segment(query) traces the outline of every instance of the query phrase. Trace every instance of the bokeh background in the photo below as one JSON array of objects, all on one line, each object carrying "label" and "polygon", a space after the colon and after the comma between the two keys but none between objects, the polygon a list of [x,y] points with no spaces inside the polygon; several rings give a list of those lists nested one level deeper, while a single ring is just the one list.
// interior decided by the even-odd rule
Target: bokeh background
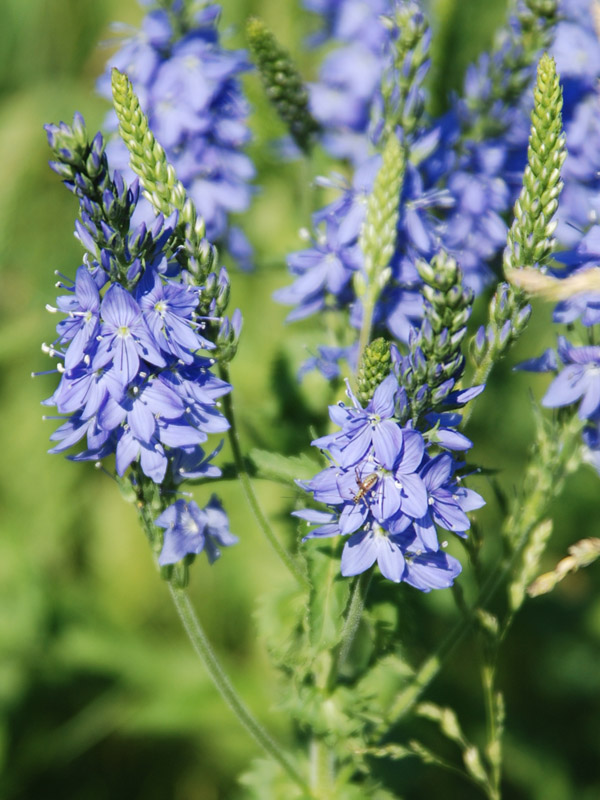
[{"label": "bokeh background", "polygon": [[[81,247],[72,235],[77,203],[49,169],[43,122],[69,120],[78,108],[93,131],[101,125],[108,106],[93,89],[111,48],[111,20],[138,23],[143,12],[134,0],[2,0],[0,34],[0,404],[0,670],[0,797],[6,800],[57,798],[64,800],[210,800],[245,797],[235,778],[259,754],[214,691],[178,625],[166,589],[157,576],[132,508],[121,499],[115,483],[89,465],[75,464],[46,453],[53,422],[43,422],[40,401],[53,391],[55,376],[30,378],[30,373],[48,368],[39,343],[52,340],[55,321],[43,308],[55,299],[54,270],[73,275],[81,259]],[[499,675],[507,706],[505,797],[509,800],[598,800],[600,790],[600,565],[567,578],[550,596],[527,602],[514,626],[500,660]],[[231,370],[245,445],[295,453],[307,447],[311,428],[323,427],[327,388],[315,375],[299,388],[293,374],[319,336],[309,324],[283,327],[286,310],[270,301],[272,290],[287,283],[284,254],[299,247],[306,178],[298,164],[281,165],[267,144],[283,131],[262,97],[256,76],[245,81],[254,109],[252,121],[259,190],[243,225],[257,252],[257,270],[251,275],[233,274],[233,303],[241,306],[246,321],[242,345]],[[235,484],[221,487],[239,543],[211,569],[202,557],[194,564],[191,589],[201,617],[233,679],[259,717],[278,735],[287,736],[286,719],[276,711],[275,680],[263,644],[257,640],[254,612],[261,593],[287,579],[255,525]],[[531,404],[542,395],[547,378],[511,373],[510,365],[552,343],[549,307],[538,306],[528,334],[494,377],[472,420],[473,460],[498,471],[498,479],[509,495],[518,486],[533,428]],[[487,46],[506,9],[502,0],[432,0],[436,43],[431,78],[432,110],[446,108],[448,92],[459,87],[465,65]],[[577,539],[599,535],[600,478],[587,466],[570,478],[562,495],[552,499],[555,530],[544,566],[551,568]],[[223,19],[229,46],[243,46],[243,22],[250,13],[260,14],[294,53],[308,78],[315,74],[315,58],[301,48],[311,23],[296,0],[226,0]],[[429,692],[434,701],[459,707],[465,729],[476,741],[482,733],[483,709],[472,642],[460,647]],[[397,601],[417,659],[449,628],[457,614],[448,591],[422,596],[408,586],[382,589]],[[408,759],[381,774],[388,786],[405,799],[478,797],[476,791],[456,777]],[[292,499],[281,486],[260,480],[257,488],[268,512],[281,520],[292,542],[298,537],[286,514]],[[474,481],[490,503],[480,516],[484,536],[497,541],[499,512],[486,477]],[[321,154],[315,171],[328,169],[328,161]]]}]

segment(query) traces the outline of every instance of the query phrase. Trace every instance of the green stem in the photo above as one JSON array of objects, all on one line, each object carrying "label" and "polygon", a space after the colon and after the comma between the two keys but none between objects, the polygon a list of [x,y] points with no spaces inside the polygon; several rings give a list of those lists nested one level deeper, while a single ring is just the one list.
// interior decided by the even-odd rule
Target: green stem
[{"label": "green stem", "polygon": [[370,341],[372,332],[373,318],[376,302],[375,292],[371,289],[363,304],[363,316],[361,328],[359,336],[359,342],[357,358],[356,362],[357,366],[361,364],[364,352]]},{"label": "green stem", "polygon": [[[495,362],[494,354],[491,349],[486,354],[474,373],[470,382],[470,386],[479,386],[486,383]],[[461,424],[463,428],[466,426],[472,414],[475,402],[477,398],[473,398],[461,412],[462,418]]]},{"label": "green stem", "polygon": [[500,765],[498,758],[490,758],[491,750],[498,748],[498,731],[496,721],[496,710],[494,698],[495,666],[492,660],[484,653],[481,673],[481,677],[484,696],[486,714],[488,749],[488,756],[491,762],[491,781],[488,787],[488,797],[492,800],[500,800],[500,778],[501,774]]},{"label": "green stem", "polygon": [[[436,652],[426,659],[416,673],[410,685],[399,694],[390,710],[388,719],[393,723],[400,719],[414,704],[425,689],[438,673],[446,659],[462,640],[473,624],[476,618],[475,611],[486,606],[509,574],[527,543],[530,534],[533,528],[541,518],[549,500],[553,497],[552,492],[540,489],[526,495],[523,503],[518,505],[518,512],[508,518],[514,526],[511,556],[499,564],[482,586],[474,603],[470,608],[470,619],[460,620],[449,633]],[[575,416],[569,425],[556,432],[555,438],[550,437],[547,443],[553,446],[553,452],[542,451],[540,459],[551,476],[550,485],[555,488],[561,485],[568,470],[569,444],[578,435],[581,425]],[[539,465],[534,457],[530,462],[523,481],[523,485],[531,485],[540,484],[539,474]]]},{"label": "green stem", "polygon": [[362,615],[366,598],[373,576],[373,571],[371,568],[367,573],[363,573],[356,579],[353,590],[342,632],[336,668],[336,673],[340,672],[345,663],[358,629]]},{"label": "green stem", "polygon": [[321,800],[325,800],[333,797],[332,793],[334,782],[333,755],[330,749],[326,743],[322,738],[313,737],[310,742],[310,767],[311,771],[310,782],[313,795]]},{"label": "green stem", "polygon": [[[310,588],[310,583],[298,565],[277,538],[268,521],[259,503],[246,468],[236,425],[231,394],[227,394],[222,398],[226,417],[230,424],[228,435],[237,473],[249,505],[261,530],[281,560],[303,588]],[[230,383],[228,366],[220,362],[219,367],[220,376],[225,382]]]},{"label": "green stem", "polygon": [[176,609],[192,645],[200,659],[204,664],[213,682],[225,701],[242,725],[255,740],[286,772],[293,781],[305,792],[311,794],[308,785],[288,758],[254,717],[238,695],[215,655],[195,613],[185,590],[176,588],[169,582],[169,589]]},{"label": "green stem", "polygon": [[305,154],[301,161],[300,168],[300,198],[301,218],[306,221],[307,226],[311,217],[314,198],[313,196],[314,188],[312,183],[313,179],[312,175],[313,167],[312,160],[309,155]]}]

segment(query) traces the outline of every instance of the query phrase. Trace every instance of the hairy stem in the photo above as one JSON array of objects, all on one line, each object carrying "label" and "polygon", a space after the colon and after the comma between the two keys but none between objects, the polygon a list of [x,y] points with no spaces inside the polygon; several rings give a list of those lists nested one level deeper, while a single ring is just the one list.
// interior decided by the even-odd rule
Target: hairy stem
[{"label": "hairy stem", "polygon": [[169,582],[169,590],[175,606],[192,646],[205,666],[213,682],[225,701],[242,725],[255,740],[285,771],[294,782],[304,791],[309,793],[309,787],[290,760],[255,718],[238,695],[215,655],[187,595],[186,591],[175,587]]},{"label": "hairy stem", "polygon": [[[294,559],[277,538],[266,517],[260,505],[245,464],[235,420],[232,400],[230,394],[226,394],[223,398],[225,415],[230,424],[228,435],[236,469],[239,478],[248,503],[261,530],[283,563],[299,583],[306,588],[310,586],[309,582]],[[230,382],[227,364],[219,363],[219,370],[220,376],[225,382]]]}]

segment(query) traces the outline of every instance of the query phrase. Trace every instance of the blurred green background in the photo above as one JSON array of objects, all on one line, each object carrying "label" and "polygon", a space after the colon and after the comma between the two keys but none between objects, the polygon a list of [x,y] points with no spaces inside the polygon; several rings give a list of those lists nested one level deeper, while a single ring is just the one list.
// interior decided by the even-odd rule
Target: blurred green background
[{"label": "blurred green background", "polygon": [[[243,798],[235,778],[258,753],[215,692],[193,654],[153,566],[132,508],[122,501],[115,485],[92,467],[46,454],[53,422],[42,422],[40,401],[52,393],[55,377],[30,378],[30,373],[48,368],[39,343],[52,340],[55,321],[43,308],[55,299],[54,269],[73,275],[82,255],[72,233],[77,204],[49,168],[43,122],[69,120],[78,108],[93,131],[100,126],[108,105],[93,90],[105,62],[110,21],[140,22],[142,11],[132,0],[3,0],[0,33],[0,267],[1,440],[5,454],[0,471],[0,797],[6,800],[38,798],[135,800]],[[600,788],[600,566],[568,578],[551,596],[527,602],[509,637],[498,668],[507,706],[505,797],[520,800],[598,800]],[[266,144],[282,130],[262,98],[256,78],[245,81],[253,104],[254,153],[261,188],[244,224],[257,252],[258,270],[252,275],[234,274],[233,303],[241,306],[246,320],[243,342],[232,369],[236,402],[246,445],[296,452],[310,440],[309,426],[322,427],[327,387],[314,375],[299,389],[293,372],[321,335],[307,324],[283,328],[286,310],[270,301],[272,290],[287,283],[284,254],[301,246],[296,231],[308,221],[299,213],[305,179],[298,164],[280,165]],[[274,680],[264,646],[257,641],[253,612],[263,591],[288,579],[253,523],[236,485],[221,487],[240,544],[211,569],[201,557],[193,567],[192,591],[200,616],[234,681],[258,716],[277,734],[287,736],[286,719],[275,710]],[[502,470],[500,480],[509,495],[519,480],[532,431],[531,394],[539,399],[548,379],[512,373],[507,363],[496,374],[472,421],[473,461]],[[458,87],[465,64],[489,44],[494,27],[504,18],[504,3],[485,0],[438,1],[431,106],[441,111],[449,90]],[[600,482],[588,467],[571,477],[563,496],[552,501],[556,527],[545,565],[551,568],[574,540],[598,534]],[[310,24],[291,0],[227,0],[223,24],[229,46],[242,46],[241,22],[251,13],[259,13],[296,55],[307,76],[315,76],[315,60],[300,44]],[[379,590],[397,600],[418,659],[451,625],[456,613],[448,592],[423,596],[407,587],[388,585]],[[433,700],[458,707],[467,732],[476,740],[482,734],[483,710],[473,649],[466,643],[430,689]],[[388,786],[406,799],[478,797],[469,784],[409,759],[382,774]],[[548,307],[538,307],[529,333],[512,355],[512,362],[533,355],[552,340]],[[298,537],[286,514],[292,499],[280,486],[262,481],[257,486],[265,508],[287,528],[291,543]],[[473,482],[490,501],[480,518],[485,537],[497,538],[498,510],[485,478]],[[322,155],[317,168],[328,169]]]}]

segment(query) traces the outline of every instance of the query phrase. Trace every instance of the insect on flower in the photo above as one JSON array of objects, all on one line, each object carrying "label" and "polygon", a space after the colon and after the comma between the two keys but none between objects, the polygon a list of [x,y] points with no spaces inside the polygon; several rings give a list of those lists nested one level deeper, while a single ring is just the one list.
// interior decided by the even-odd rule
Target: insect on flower
[{"label": "insect on flower", "polygon": [[366,476],[364,480],[361,479],[357,468],[355,469],[356,481],[359,488],[353,499],[355,504],[356,504],[368,494],[378,481],[379,477],[377,473],[373,472]]}]

